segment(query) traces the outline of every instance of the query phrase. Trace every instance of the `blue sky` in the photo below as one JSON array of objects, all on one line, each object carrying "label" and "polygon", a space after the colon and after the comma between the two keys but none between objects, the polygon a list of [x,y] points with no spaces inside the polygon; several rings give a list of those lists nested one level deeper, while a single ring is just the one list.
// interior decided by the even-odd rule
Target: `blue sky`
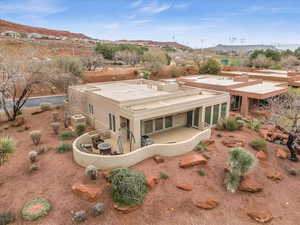
[{"label": "blue sky", "polygon": [[29,25],[46,27],[52,29],[60,29],[83,33],[95,38],[110,40],[131,39],[142,39],[164,41],[177,41],[194,47],[211,46],[219,43],[228,44],[253,44],[300,43],[300,0],[195,0],[71,0],[0,0],[0,18],[15,22]]}]

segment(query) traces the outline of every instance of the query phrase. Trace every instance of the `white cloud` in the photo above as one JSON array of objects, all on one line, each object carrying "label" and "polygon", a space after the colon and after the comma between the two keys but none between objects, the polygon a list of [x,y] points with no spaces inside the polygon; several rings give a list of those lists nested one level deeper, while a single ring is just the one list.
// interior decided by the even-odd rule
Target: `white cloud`
[{"label": "white cloud", "polygon": [[0,12],[4,14],[23,14],[24,16],[41,17],[62,12],[66,10],[66,7],[61,6],[59,0],[27,0],[23,2],[19,1],[6,1],[0,2]]},{"label": "white cloud", "polygon": [[136,20],[132,21],[132,23],[137,24],[145,24],[151,22],[151,20],[144,19],[146,20]]},{"label": "white cloud", "polygon": [[132,2],[130,6],[134,8],[140,6],[143,2],[143,0],[137,0],[133,2],[133,4]]},{"label": "white cloud", "polygon": [[165,3],[161,4],[156,1],[153,2],[146,6],[139,9],[140,12],[148,13],[153,14],[157,14],[167,10],[171,8],[172,6],[171,4]]}]

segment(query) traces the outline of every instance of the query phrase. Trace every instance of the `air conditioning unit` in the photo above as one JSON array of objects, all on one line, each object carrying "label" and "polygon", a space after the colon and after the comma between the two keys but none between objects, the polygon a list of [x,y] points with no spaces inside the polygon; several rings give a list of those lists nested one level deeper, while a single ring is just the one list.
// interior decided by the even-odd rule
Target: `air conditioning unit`
[{"label": "air conditioning unit", "polygon": [[71,125],[72,129],[74,129],[75,130],[78,125],[82,125],[86,126],[86,117],[84,115],[80,114],[76,114],[72,116],[71,117]]}]

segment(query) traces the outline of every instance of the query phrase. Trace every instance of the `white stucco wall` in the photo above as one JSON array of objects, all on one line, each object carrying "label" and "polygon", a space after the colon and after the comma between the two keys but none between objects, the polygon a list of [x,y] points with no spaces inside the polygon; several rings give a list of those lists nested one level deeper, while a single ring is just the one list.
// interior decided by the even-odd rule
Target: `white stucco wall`
[{"label": "white stucco wall", "polygon": [[188,140],[181,142],[169,144],[155,144],[141,148],[129,153],[121,155],[111,156],[106,156],[86,153],[79,150],[77,146],[83,143],[89,143],[89,135],[85,134],[79,137],[74,141],[73,146],[73,155],[75,162],[84,167],[86,167],[89,165],[94,165],[98,169],[103,170],[121,167],[129,167],[134,165],[148,158],[152,157],[156,155],[167,156],[175,156],[184,154],[189,152],[193,150],[199,142],[210,138],[211,134],[211,129],[207,129],[201,132],[200,129],[198,134]]}]

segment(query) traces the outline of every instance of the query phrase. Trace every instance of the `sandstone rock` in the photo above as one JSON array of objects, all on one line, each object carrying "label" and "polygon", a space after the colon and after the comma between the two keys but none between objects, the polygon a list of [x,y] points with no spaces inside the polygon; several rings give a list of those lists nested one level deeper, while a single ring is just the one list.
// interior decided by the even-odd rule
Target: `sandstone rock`
[{"label": "sandstone rock", "polygon": [[207,164],[207,159],[205,158],[200,154],[194,153],[196,154],[193,154],[185,156],[184,157],[180,159],[179,166],[182,168],[187,168],[192,167],[196,165],[201,165],[199,164],[203,165]]},{"label": "sandstone rock", "polygon": [[163,158],[160,156],[154,156],[153,158],[155,162],[159,164],[159,163],[163,163],[164,162],[164,158]]},{"label": "sandstone rock", "polygon": [[256,153],[256,157],[260,160],[266,160],[267,158],[267,154],[264,152],[262,151],[260,151]]},{"label": "sandstone rock", "polygon": [[152,176],[150,176],[146,178],[147,185],[152,189],[156,186],[156,184],[160,183],[159,182],[159,178]]},{"label": "sandstone rock", "polygon": [[253,211],[255,212],[251,212],[247,213],[248,216],[254,220],[260,223],[265,223],[270,222],[273,218],[272,214],[268,211]]},{"label": "sandstone rock", "polygon": [[244,147],[245,143],[244,145],[244,141],[238,139],[234,137],[229,137],[227,138],[222,141],[223,145],[230,148],[239,147]]},{"label": "sandstone rock", "polygon": [[254,193],[261,191],[263,189],[262,185],[258,184],[254,179],[253,177],[247,176],[243,178],[242,181],[239,186],[239,190],[242,191]]},{"label": "sandstone rock", "polygon": [[259,130],[259,134],[263,139],[268,140],[269,140],[269,136],[272,134],[269,130],[261,129]]},{"label": "sandstone rock", "polygon": [[24,125],[25,123],[25,118],[23,116],[20,116],[16,117],[16,119],[12,124],[13,127],[19,127]]},{"label": "sandstone rock", "polygon": [[127,214],[134,211],[138,209],[141,205],[129,206],[120,206],[116,204],[114,204],[113,207],[117,210],[122,213]]},{"label": "sandstone rock", "polygon": [[74,194],[75,194],[80,198],[84,200],[92,202],[97,200],[97,196],[98,198],[103,192],[104,191],[100,188],[96,187],[90,187],[83,184],[76,184],[72,186],[72,190]]},{"label": "sandstone rock", "polygon": [[98,203],[92,207],[91,214],[94,218],[95,217],[99,216],[103,214],[105,209],[104,207],[104,203]]},{"label": "sandstone rock", "polygon": [[192,191],[192,186],[188,184],[178,184],[175,186],[179,189],[186,191]]},{"label": "sandstone rock", "polygon": [[206,139],[208,140],[203,141],[203,145],[204,144],[208,146],[211,145],[215,143],[215,140],[211,139]]},{"label": "sandstone rock", "polygon": [[268,176],[266,177],[274,181],[279,181],[283,180],[283,177],[281,173],[279,172],[269,172],[271,171],[267,172],[266,176]]},{"label": "sandstone rock", "polygon": [[281,149],[277,149],[279,150],[276,150],[276,156],[279,158],[283,159],[287,159],[288,157],[288,153]]},{"label": "sandstone rock", "polygon": [[286,171],[291,175],[295,176],[299,175],[300,171],[299,169],[294,168],[290,167],[286,167]]},{"label": "sandstone rock", "polygon": [[195,202],[195,206],[197,206],[199,208],[205,209],[207,210],[216,208],[219,205],[219,201],[214,198],[209,198],[205,201],[200,202],[196,203]]}]

